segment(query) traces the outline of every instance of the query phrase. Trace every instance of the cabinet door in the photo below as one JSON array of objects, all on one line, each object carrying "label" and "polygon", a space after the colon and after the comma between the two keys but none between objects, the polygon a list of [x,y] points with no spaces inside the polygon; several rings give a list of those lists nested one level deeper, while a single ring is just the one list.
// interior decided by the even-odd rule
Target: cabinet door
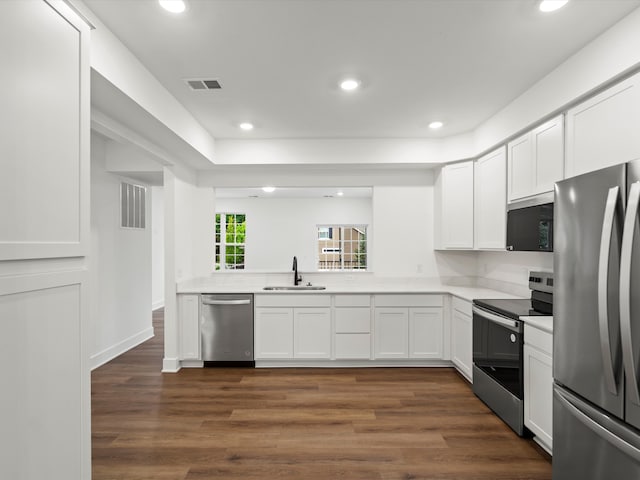
[{"label": "cabinet door", "polygon": [[532,142],[535,155],[534,170],[532,177],[533,185],[532,195],[544,193],[553,191],[555,182],[563,179],[564,171],[564,117],[561,115],[534,129],[532,133]]},{"label": "cabinet door", "polygon": [[256,359],[288,359],[293,358],[293,309],[287,308],[256,308],[255,315],[255,355]]},{"label": "cabinet door", "polygon": [[455,309],[454,308],[452,316],[452,361],[459,371],[468,379],[472,382],[472,316]]},{"label": "cabinet door", "polygon": [[459,249],[473,249],[473,219],[474,199],[473,190],[474,186],[473,167],[474,161],[467,161],[443,167],[442,174],[442,243],[444,248]]},{"label": "cabinet door", "polygon": [[375,308],[375,325],[374,329],[375,341],[375,358],[408,358],[408,350],[409,312],[407,308]]},{"label": "cabinet door", "polygon": [[370,333],[341,333],[335,335],[335,359],[369,359],[371,350],[370,345]]},{"label": "cabinet door", "polygon": [[505,148],[501,148],[484,156],[476,161],[474,166],[475,186],[475,208],[474,213],[475,249],[497,249],[504,250],[506,246],[506,164]]},{"label": "cabinet door", "polygon": [[178,300],[178,312],[180,347],[180,360],[199,360],[201,356],[200,351],[201,342],[200,339],[200,324],[199,309],[200,299],[199,295],[179,295]]},{"label": "cabinet door", "polygon": [[553,386],[552,357],[529,345],[524,345],[524,423],[551,452],[552,445],[552,420]]},{"label": "cabinet door", "polygon": [[566,178],[640,158],[640,136],[637,129],[640,124],[640,73],[615,85],[596,96],[569,110],[567,114]]},{"label": "cabinet door", "polygon": [[409,354],[410,358],[418,358],[439,359],[443,359],[443,314],[441,308],[411,308],[409,311]]},{"label": "cabinet door", "polygon": [[526,197],[530,195],[533,188],[534,164],[534,153],[530,132],[523,136],[509,143],[507,147],[508,151],[508,199],[511,201]]},{"label": "cabinet door", "polygon": [[371,309],[368,307],[363,307],[347,308],[337,307],[335,310],[335,330],[337,334],[344,333],[370,333],[371,325]]},{"label": "cabinet door", "polygon": [[330,358],[331,354],[331,314],[329,308],[296,308],[294,311],[294,358],[303,358],[326,359]]}]

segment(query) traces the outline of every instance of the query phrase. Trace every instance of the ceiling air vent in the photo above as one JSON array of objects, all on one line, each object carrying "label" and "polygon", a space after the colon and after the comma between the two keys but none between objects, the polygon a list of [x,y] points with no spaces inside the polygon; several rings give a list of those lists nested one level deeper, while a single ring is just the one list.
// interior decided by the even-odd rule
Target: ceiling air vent
[{"label": "ceiling air vent", "polygon": [[218,80],[214,79],[187,79],[186,82],[192,90],[200,91],[215,90],[221,89],[221,85]]}]

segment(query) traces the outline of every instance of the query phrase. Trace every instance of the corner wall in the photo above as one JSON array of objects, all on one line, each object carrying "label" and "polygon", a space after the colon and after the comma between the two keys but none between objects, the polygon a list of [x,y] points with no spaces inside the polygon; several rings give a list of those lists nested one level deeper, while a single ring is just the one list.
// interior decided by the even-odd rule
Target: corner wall
[{"label": "corner wall", "polygon": [[155,310],[164,306],[164,230],[165,226],[164,221],[164,191],[163,187],[154,186],[150,188],[151,195],[151,199],[152,261],[152,309]]},{"label": "corner wall", "polygon": [[146,203],[147,228],[141,230],[120,228],[120,183],[125,179],[106,171],[106,143],[110,141],[92,132],[91,141],[91,243],[88,267],[90,278],[91,345],[90,350],[91,368],[96,368],[153,336],[153,329],[151,321],[151,247],[150,202]]},{"label": "corner wall", "polygon": [[180,369],[179,352],[179,334],[176,289],[177,282],[196,276],[207,275],[211,272],[214,260],[215,210],[215,193],[213,188],[196,186],[197,178],[195,172],[185,168],[175,167],[164,167],[164,215],[165,219],[164,240],[165,279],[164,283],[165,301],[164,330],[164,347],[163,372],[176,372]]}]

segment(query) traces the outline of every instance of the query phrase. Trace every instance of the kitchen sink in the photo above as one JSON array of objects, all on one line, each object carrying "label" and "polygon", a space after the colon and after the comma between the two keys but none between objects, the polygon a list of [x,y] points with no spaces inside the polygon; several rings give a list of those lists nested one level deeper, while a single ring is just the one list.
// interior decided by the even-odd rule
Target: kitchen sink
[{"label": "kitchen sink", "polygon": [[324,286],[299,285],[301,286],[268,286],[263,288],[263,290],[270,291],[282,291],[315,290],[324,290],[327,288]]}]

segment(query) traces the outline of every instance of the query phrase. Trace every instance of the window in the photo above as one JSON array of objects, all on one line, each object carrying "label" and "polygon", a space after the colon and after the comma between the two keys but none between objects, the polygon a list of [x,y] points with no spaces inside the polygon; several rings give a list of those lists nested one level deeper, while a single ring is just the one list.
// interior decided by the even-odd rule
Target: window
[{"label": "window", "polygon": [[246,215],[237,213],[217,213],[215,217],[215,270],[240,270],[245,268],[245,245]]},{"label": "window", "polygon": [[317,226],[318,254],[318,270],[367,270],[367,251],[366,226],[358,225],[345,225],[341,226]]}]

